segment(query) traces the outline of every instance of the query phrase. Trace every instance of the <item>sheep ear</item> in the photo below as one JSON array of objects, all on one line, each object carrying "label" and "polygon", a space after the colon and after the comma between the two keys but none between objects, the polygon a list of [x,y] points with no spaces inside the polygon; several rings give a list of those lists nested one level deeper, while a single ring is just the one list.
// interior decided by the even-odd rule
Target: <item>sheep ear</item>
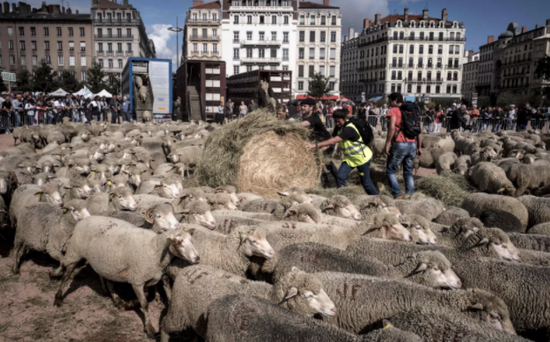
[{"label": "sheep ear", "polygon": [[277,192],[280,196],[285,197],[290,195],[289,193],[285,191],[280,191],[282,192]]},{"label": "sheep ear", "polygon": [[372,226],[365,231],[362,235],[365,235],[373,231],[375,231],[381,229],[381,226],[377,226],[376,225]]},{"label": "sheep ear", "polygon": [[286,294],[284,299],[285,301],[290,299],[294,297],[298,294],[298,291],[296,287],[291,287]]},{"label": "sheep ear", "polygon": [[473,248],[483,246],[489,244],[490,242],[489,238],[485,237],[476,244],[473,246],[471,247]]},{"label": "sheep ear", "polygon": [[409,228],[411,225],[411,223],[409,222],[401,222],[401,225],[406,228]]},{"label": "sheep ear", "polygon": [[413,270],[410,274],[406,276],[406,278],[414,275],[418,273],[422,272],[426,270],[428,266],[427,264],[423,262],[418,265],[415,270]]},{"label": "sheep ear", "polygon": [[147,222],[151,224],[154,224],[154,219],[151,215],[155,207],[152,207],[148,209],[145,214],[144,217]]},{"label": "sheep ear", "polygon": [[45,193],[42,191],[40,192],[35,193],[35,196],[40,197]]},{"label": "sheep ear", "polygon": [[328,210],[333,210],[335,209],[333,204],[329,204],[327,205],[324,207],[323,207],[321,211],[324,213],[325,212]]},{"label": "sheep ear", "polygon": [[479,303],[476,303],[470,306],[469,309],[476,310],[483,310],[484,308],[483,304],[482,304],[478,302]]}]

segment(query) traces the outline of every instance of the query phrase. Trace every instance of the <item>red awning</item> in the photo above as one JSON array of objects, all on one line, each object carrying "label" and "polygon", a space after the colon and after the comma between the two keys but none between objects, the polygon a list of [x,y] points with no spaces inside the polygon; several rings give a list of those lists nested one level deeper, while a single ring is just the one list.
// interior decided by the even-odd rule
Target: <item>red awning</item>
[{"label": "red awning", "polygon": [[[326,95],[319,100],[326,101],[338,101],[336,100],[345,101],[350,101],[350,100],[342,96],[338,97],[337,95],[326,96]],[[307,98],[316,99],[312,97],[304,95],[297,95],[296,99],[299,100],[303,100]]]}]

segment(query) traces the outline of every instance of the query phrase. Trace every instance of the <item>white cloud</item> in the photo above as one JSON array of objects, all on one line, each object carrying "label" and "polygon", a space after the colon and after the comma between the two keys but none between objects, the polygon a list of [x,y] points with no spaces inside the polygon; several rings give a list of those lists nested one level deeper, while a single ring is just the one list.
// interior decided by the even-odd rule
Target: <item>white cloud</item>
[{"label": "white cloud", "polygon": [[167,29],[173,25],[161,24],[152,24],[151,27],[152,31],[148,33],[148,38],[154,41],[157,58],[162,58],[171,59],[174,64],[176,63],[176,57],[175,46],[171,46],[176,42],[170,42],[170,40],[177,34]]}]

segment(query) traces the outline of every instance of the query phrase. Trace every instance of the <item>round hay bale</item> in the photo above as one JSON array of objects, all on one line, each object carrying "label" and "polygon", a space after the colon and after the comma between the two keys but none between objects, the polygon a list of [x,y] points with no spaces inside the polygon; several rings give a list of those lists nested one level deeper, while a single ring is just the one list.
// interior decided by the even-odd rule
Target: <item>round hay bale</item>
[{"label": "round hay bale", "polygon": [[319,183],[322,170],[318,155],[313,151],[308,150],[305,144],[310,131],[296,122],[278,120],[269,110],[261,109],[248,114],[245,118],[239,119],[212,132],[207,139],[202,156],[198,163],[196,172],[201,183],[214,187],[227,184],[237,185],[239,192],[251,192],[266,197],[278,197],[277,192],[292,187],[297,186],[306,189],[316,187]]}]

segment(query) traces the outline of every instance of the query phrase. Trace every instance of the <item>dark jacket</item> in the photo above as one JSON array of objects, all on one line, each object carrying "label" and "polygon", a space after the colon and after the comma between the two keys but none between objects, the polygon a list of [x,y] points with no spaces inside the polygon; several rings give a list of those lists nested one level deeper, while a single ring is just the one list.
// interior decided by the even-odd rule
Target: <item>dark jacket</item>
[{"label": "dark jacket", "polygon": [[525,108],[521,108],[518,112],[517,117],[517,123],[520,124],[527,124],[528,120],[529,120],[531,115],[530,110],[529,110]]},{"label": "dark jacket", "polygon": [[463,115],[460,109],[456,109],[452,114],[449,124],[449,128],[450,130],[459,129],[467,124],[466,120]]}]

